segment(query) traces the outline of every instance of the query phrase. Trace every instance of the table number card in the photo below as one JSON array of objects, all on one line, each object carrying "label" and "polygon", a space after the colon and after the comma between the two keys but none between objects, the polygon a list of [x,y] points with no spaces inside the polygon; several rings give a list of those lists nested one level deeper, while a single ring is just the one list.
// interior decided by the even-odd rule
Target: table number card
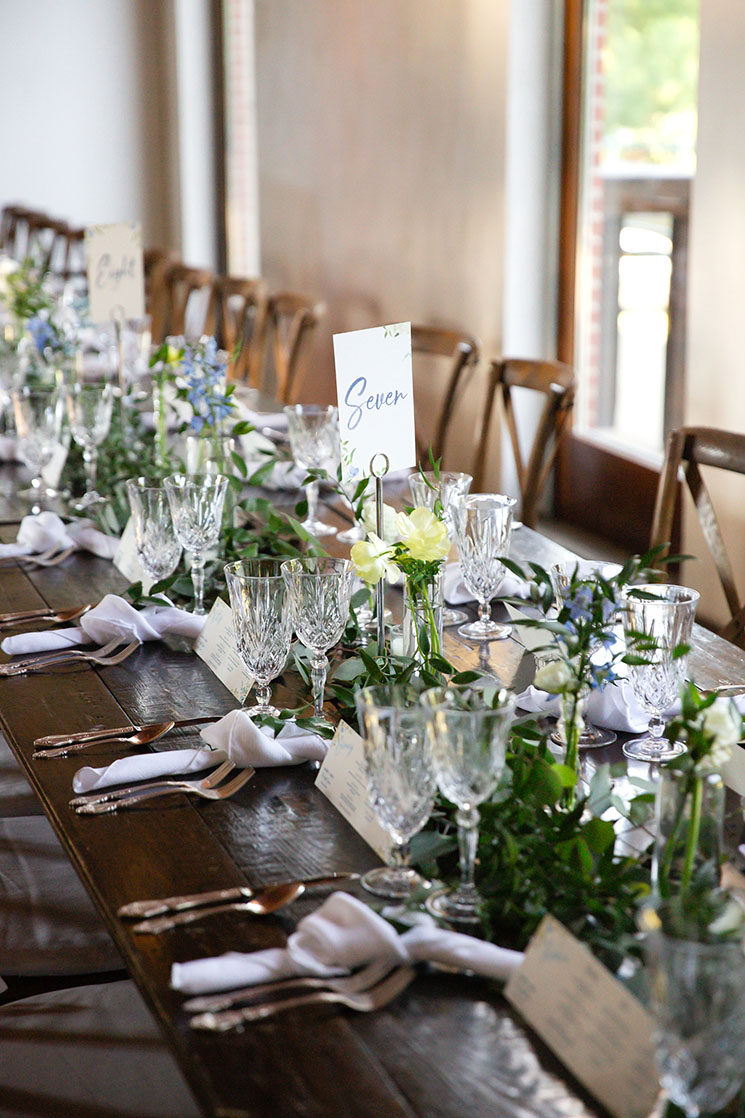
[{"label": "table number card", "polygon": [[388,455],[390,472],[416,466],[414,410],[410,322],[333,335],[343,475],[345,480],[369,475],[370,460],[379,452]]},{"label": "table number card", "polygon": [[651,1018],[634,996],[573,936],[554,917],[546,916],[528,946],[524,962],[511,977],[505,989],[505,995],[577,1079],[617,1118],[648,1118],[659,1091],[653,1057]]},{"label": "table number card", "polygon": [[238,649],[233,626],[231,608],[218,596],[203,629],[193,649],[196,653],[236,698],[243,703],[254,681],[248,672]]},{"label": "table number card", "polygon": [[349,725],[341,721],[316,778],[316,785],[365,841],[383,860],[387,860],[392,845],[390,837],[378,822],[371,806],[364,763],[363,740]]},{"label": "table number card", "polygon": [[148,594],[155,581],[144,571],[139,559],[133,518],[131,516],[127,521],[120,540],[119,545],[113,560],[114,565],[131,583],[138,582],[142,584],[143,593]]},{"label": "table number card", "polygon": [[113,224],[88,227],[85,234],[90,308],[90,316],[93,322],[102,323],[117,319],[142,317],[145,313],[144,292],[144,272],[141,228],[138,222],[121,222]]}]

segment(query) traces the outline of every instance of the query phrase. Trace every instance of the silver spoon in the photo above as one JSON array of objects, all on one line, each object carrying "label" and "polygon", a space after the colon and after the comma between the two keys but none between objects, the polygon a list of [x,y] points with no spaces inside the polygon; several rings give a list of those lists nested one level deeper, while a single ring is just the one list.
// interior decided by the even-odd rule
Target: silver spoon
[{"label": "silver spoon", "polygon": [[165,734],[175,726],[175,721],[166,721],[144,728],[131,735],[120,735],[103,737],[99,736],[85,741],[81,741],[54,748],[43,748],[35,750],[31,759],[47,759],[64,757],[70,754],[76,753],[96,744],[107,744],[113,742],[121,742],[136,745],[143,745],[153,742]]}]

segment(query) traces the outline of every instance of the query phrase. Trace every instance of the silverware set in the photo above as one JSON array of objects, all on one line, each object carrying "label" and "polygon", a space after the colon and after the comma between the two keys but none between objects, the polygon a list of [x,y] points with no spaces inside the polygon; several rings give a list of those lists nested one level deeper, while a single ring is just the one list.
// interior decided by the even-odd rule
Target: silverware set
[{"label": "silverware set", "polygon": [[90,663],[100,666],[110,666],[121,663],[140,646],[139,640],[134,640],[118,651],[113,652],[122,642],[122,638],[118,637],[100,648],[88,651],[76,648],[67,648],[39,654],[20,660],[0,665],[0,676],[11,677],[71,663]]},{"label": "silverware set", "polygon": [[75,797],[69,802],[77,814],[94,815],[112,813],[124,808],[131,807],[151,798],[180,793],[191,793],[208,800],[221,800],[231,797],[252,778],[255,770],[249,767],[241,770],[224,783],[220,783],[233,772],[236,766],[232,761],[226,761],[202,780],[164,779],[125,787],[104,792]]},{"label": "silverware set", "polygon": [[35,739],[33,759],[65,757],[98,744],[118,741],[126,744],[141,745],[152,743],[173,729],[184,728],[218,721],[224,715],[217,715],[176,720],[164,720],[159,722],[146,724],[134,724],[107,729],[99,728],[93,730],[69,734],[49,735]]}]

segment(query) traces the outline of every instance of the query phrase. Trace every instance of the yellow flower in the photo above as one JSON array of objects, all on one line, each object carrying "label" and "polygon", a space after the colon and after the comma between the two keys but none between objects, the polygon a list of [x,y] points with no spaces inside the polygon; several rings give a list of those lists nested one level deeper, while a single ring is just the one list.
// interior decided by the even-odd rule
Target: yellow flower
[{"label": "yellow flower", "polygon": [[422,506],[413,509],[410,514],[399,513],[396,518],[396,527],[406,548],[414,559],[425,561],[443,560],[449,554],[450,545],[445,524],[430,510]]},{"label": "yellow flower", "polygon": [[370,585],[376,585],[384,576],[390,584],[396,583],[401,575],[397,566],[390,559],[392,551],[388,545],[374,533],[370,533],[367,541],[355,543],[351,549],[351,559],[357,574],[361,579]]},{"label": "yellow flower", "polygon": [[169,344],[167,348],[166,359],[167,363],[173,365],[180,363],[181,357],[181,351],[174,346]]}]

